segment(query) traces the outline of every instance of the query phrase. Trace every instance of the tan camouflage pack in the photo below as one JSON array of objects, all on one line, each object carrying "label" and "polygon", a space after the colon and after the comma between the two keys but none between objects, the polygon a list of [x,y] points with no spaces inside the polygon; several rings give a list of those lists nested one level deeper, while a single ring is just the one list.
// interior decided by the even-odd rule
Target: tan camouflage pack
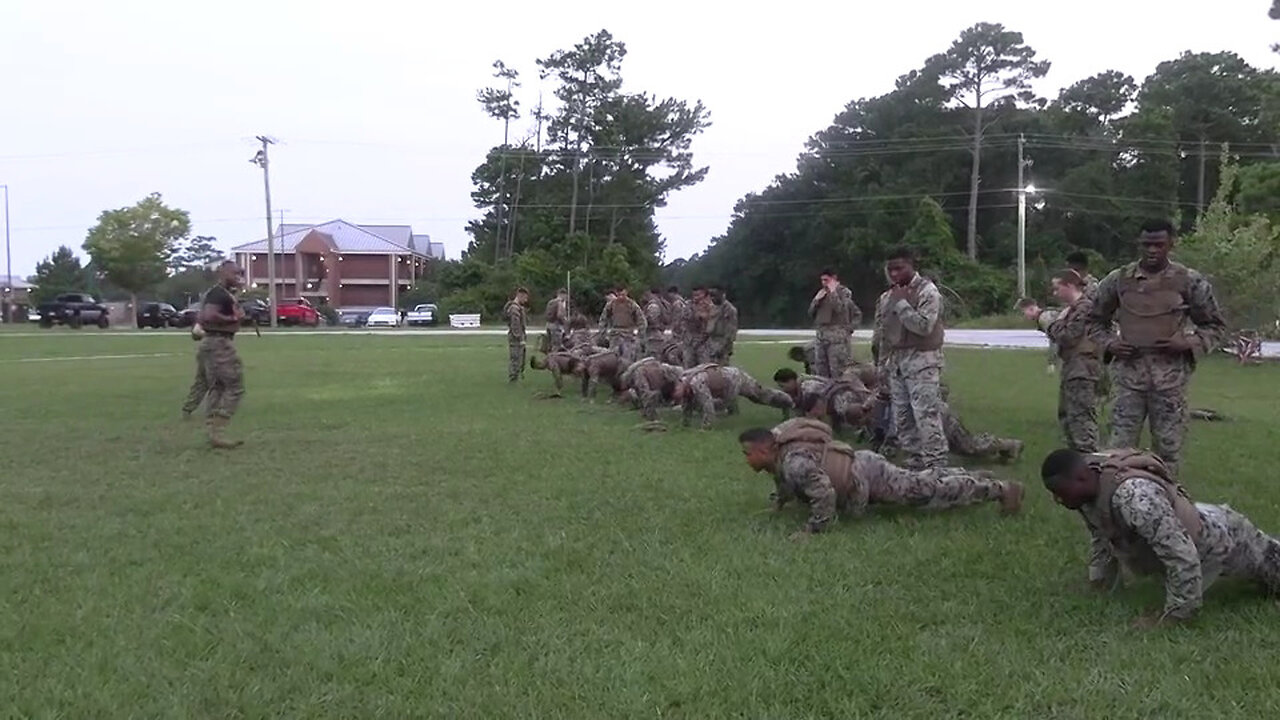
[{"label": "tan camouflage pack", "polygon": [[855,449],[846,443],[836,440],[831,429],[827,424],[815,419],[802,417],[787,420],[771,430],[780,449],[795,445],[805,445],[812,446],[819,451],[822,466],[836,492],[838,498],[845,499],[851,496],[856,489],[852,471]]},{"label": "tan camouflage pack", "polygon": [[1165,492],[1179,521],[1194,542],[1199,537],[1202,527],[1200,515],[1185,489],[1171,477],[1167,467],[1159,457],[1150,452],[1126,449],[1102,453],[1103,459],[1100,465],[1100,487],[1096,503],[1101,511],[1105,534],[1112,535],[1115,531],[1112,518],[1112,495],[1123,481],[1135,477],[1140,477],[1156,482]]}]

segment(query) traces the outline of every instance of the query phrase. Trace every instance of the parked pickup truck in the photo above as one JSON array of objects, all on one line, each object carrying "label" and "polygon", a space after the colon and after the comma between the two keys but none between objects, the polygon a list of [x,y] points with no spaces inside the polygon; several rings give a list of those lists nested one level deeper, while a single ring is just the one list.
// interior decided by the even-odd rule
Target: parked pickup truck
[{"label": "parked pickup truck", "polygon": [[56,324],[77,327],[87,324],[96,325],[101,328],[107,328],[109,324],[108,308],[94,299],[91,295],[79,293],[68,293],[57,296],[53,302],[38,305],[41,327],[50,327]]},{"label": "parked pickup truck", "polygon": [[438,307],[434,304],[417,304],[412,311],[408,312],[405,318],[405,324],[409,326],[430,325],[435,325],[437,321]]},{"label": "parked pickup truck", "polygon": [[304,298],[287,298],[280,300],[277,312],[277,321],[279,325],[304,325],[314,327],[319,325],[319,312]]}]

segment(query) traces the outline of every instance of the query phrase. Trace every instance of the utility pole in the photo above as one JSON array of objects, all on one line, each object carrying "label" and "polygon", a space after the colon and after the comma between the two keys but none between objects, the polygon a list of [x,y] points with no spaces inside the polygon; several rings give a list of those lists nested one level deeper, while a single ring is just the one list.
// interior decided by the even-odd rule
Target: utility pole
[{"label": "utility pole", "polygon": [[1206,162],[1206,139],[1202,134],[1199,144],[1198,188],[1197,193],[1197,222],[1200,216],[1204,212],[1205,206]]},{"label": "utility pole", "polygon": [[9,189],[7,185],[0,185],[4,192],[5,238],[6,260],[6,276],[4,288],[3,306],[4,312],[3,322],[8,323],[12,322],[13,314],[12,302],[13,290],[13,284],[11,260],[10,229],[9,202]]},{"label": "utility pole", "polygon": [[1026,298],[1026,255],[1025,251],[1026,239],[1026,197],[1027,191],[1024,179],[1024,169],[1026,165],[1024,158],[1025,137],[1021,132],[1018,137],[1017,150],[1017,175],[1018,209],[1017,260],[1018,265],[1017,274],[1017,284],[1019,298]]},{"label": "utility pole", "polygon": [[[267,261],[269,286],[268,290],[270,310],[270,325],[273,329],[278,326],[277,317],[278,310],[275,265],[275,252],[274,231],[272,225],[272,216],[269,174],[269,167],[268,146],[275,143],[274,139],[263,135],[256,138],[262,143],[262,148],[251,161],[263,169],[266,210],[266,223],[268,248]],[[252,277],[252,262],[250,274]]]}]

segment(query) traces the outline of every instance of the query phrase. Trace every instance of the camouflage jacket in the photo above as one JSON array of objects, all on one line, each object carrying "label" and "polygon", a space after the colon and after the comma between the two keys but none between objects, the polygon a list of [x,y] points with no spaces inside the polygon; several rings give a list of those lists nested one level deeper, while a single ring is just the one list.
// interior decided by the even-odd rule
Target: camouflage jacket
[{"label": "camouflage jacket", "polygon": [[917,273],[907,286],[917,291],[919,299],[916,308],[904,299],[893,300],[892,290],[883,292],[877,302],[873,330],[872,345],[878,356],[879,361],[906,374],[912,374],[922,369],[942,367],[944,363],[943,350],[894,349],[896,338],[888,337],[889,332],[886,326],[886,319],[890,313],[895,314],[903,330],[919,335],[928,335],[942,319],[943,303],[941,293],[933,282]]},{"label": "camouflage jacket", "polygon": [[1090,316],[1094,304],[1086,294],[1068,308],[1043,311],[1037,321],[1041,329],[1057,347],[1060,356],[1063,360],[1062,375],[1063,380],[1087,379],[1096,380],[1101,376],[1102,368],[1100,354],[1090,336]]},{"label": "camouflage jacket", "polygon": [[510,300],[503,309],[503,316],[508,328],[507,336],[510,341],[524,342],[526,337],[527,311],[525,307],[514,300]]}]

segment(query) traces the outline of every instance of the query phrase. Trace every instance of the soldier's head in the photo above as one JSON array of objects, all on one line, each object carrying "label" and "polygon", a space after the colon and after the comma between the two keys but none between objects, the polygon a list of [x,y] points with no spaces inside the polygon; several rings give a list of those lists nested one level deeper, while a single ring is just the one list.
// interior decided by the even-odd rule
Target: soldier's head
[{"label": "soldier's head", "polygon": [[740,434],[738,439],[744,456],[748,465],[757,472],[764,471],[774,472],[777,459],[777,443],[773,434],[769,429],[756,427],[746,430]]},{"label": "soldier's head", "polygon": [[907,247],[899,247],[890,251],[886,259],[886,272],[892,284],[901,286],[906,285],[913,279],[916,273],[915,264],[916,260],[914,251]]},{"label": "soldier's head", "polygon": [[1065,261],[1068,267],[1079,273],[1082,278],[1088,275],[1088,257],[1086,253],[1082,251],[1074,251],[1066,256]]},{"label": "soldier's head", "polygon": [[828,415],[828,406],[824,396],[817,394],[809,394],[800,398],[800,402],[796,404],[796,408],[803,416],[814,419],[822,419]]},{"label": "soldier's head", "polygon": [[568,293],[565,288],[559,288],[556,292],[556,297],[559,299],[563,299],[567,298]]},{"label": "soldier's head", "polygon": [[838,277],[835,271],[829,268],[821,271],[819,277],[822,287],[829,291],[833,291],[839,283]]},{"label": "soldier's head", "polygon": [[624,285],[618,285],[614,290],[615,297],[627,299],[629,291]]},{"label": "soldier's head", "polygon": [[220,283],[231,290],[243,284],[244,280],[244,271],[234,260],[227,260],[219,265],[217,277]]},{"label": "soldier's head", "polygon": [[1039,316],[1041,309],[1037,301],[1031,298],[1023,297],[1015,305],[1016,309],[1022,313],[1026,319],[1034,321]]},{"label": "soldier's head", "polygon": [[805,350],[802,346],[791,346],[788,351],[788,358],[794,361],[803,363],[807,361]]},{"label": "soldier's head", "polygon": [[703,286],[695,286],[692,290],[691,295],[691,299],[696,302],[704,300],[707,296],[707,289]]},{"label": "soldier's head", "polygon": [[1086,503],[1096,498],[1099,490],[1099,477],[1097,472],[1089,466],[1084,455],[1072,449],[1063,448],[1049,453],[1042,463],[1041,472],[1042,479],[1047,489],[1053,494],[1055,501],[1069,509],[1077,510]]},{"label": "soldier's head", "polygon": [[674,285],[667,288],[667,297],[673,299],[680,296],[680,289]]},{"label": "soldier's head", "polygon": [[1051,289],[1056,298],[1067,304],[1075,303],[1084,293],[1085,283],[1083,275],[1078,271],[1072,268],[1068,268],[1055,274],[1051,280]]},{"label": "soldier's head", "polygon": [[1163,269],[1168,265],[1170,252],[1176,241],[1176,230],[1170,221],[1162,219],[1148,221],[1142,225],[1138,243],[1141,254],[1139,263],[1143,269],[1151,271],[1158,271]]},{"label": "soldier's head", "polygon": [[514,292],[514,296],[513,296],[517,303],[523,304],[527,304],[529,300],[529,293],[527,289],[523,287],[517,287]]},{"label": "soldier's head", "polygon": [[616,291],[611,290],[606,292],[605,296],[606,304],[609,304],[615,301],[618,296]]},{"label": "soldier's head", "polygon": [[723,289],[717,286],[710,286],[707,291],[708,296],[714,304],[719,305],[723,303],[725,299],[725,294]]},{"label": "soldier's head", "polygon": [[799,388],[799,379],[795,371],[789,368],[781,368],[774,374],[773,378],[780,390],[794,397],[797,393]]}]

